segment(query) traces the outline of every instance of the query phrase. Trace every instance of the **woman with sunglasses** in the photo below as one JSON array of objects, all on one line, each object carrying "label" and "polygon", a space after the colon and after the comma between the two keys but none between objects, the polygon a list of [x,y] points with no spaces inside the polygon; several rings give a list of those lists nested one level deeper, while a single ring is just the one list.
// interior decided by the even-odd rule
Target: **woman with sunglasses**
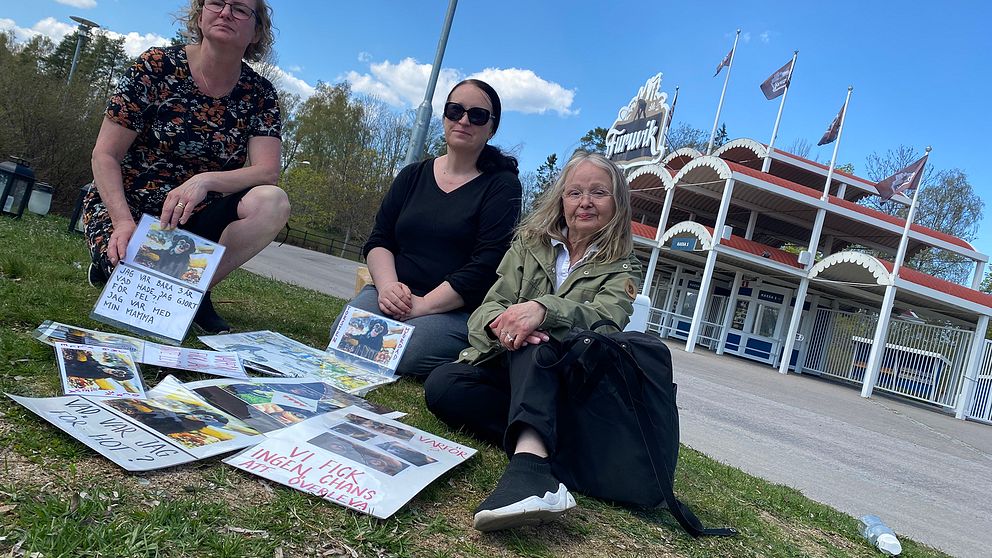
[{"label": "woman with sunglasses", "polygon": [[[122,258],[142,212],[158,217],[165,228],[179,227],[227,247],[212,281],[214,285],[265,247],[286,224],[290,206],[285,192],[276,186],[280,168],[280,114],[276,89],[244,62],[264,60],[273,42],[271,11],[265,0],[192,0],[182,19],[190,44],[147,50],[134,63],[111,98],[91,157],[95,186],[85,200],[84,223],[92,260],[89,272],[90,284],[104,283]],[[194,318],[194,324],[208,333],[226,332],[231,328],[213,309],[208,290]]]},{"label": "woman with sunglasses", "polygon": [[514,225],[520,214],[521,190],[516,159],[488,144],[501,122],[501,102],[495,90],[483,81],[471,79],[458,83],[447,96],[443,117],[447,154],[410,165],[401,170],[381,203],[371,234],[363,250],[374,285],[366,286],[349,305],[391,317],[416,327],[396,371],[401,374],[424,377],[441,364],[453,361],[468,341],[466,322],[496,278],[496,267],[508,247]]}]

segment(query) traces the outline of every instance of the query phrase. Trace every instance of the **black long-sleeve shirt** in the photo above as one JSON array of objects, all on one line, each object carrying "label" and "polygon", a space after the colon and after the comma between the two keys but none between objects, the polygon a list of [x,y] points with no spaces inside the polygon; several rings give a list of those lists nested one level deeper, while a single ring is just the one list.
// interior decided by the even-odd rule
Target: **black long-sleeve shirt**
[{"label": "black long-sleeve shirt", "polygon": [[405,166],[395,178],[378,211],[373,229],[362,251],[366,257],[373,248],[382,247],[393,253],[398,280],[407,285],[416,296],[423,296],[446,280],[465,302],[464,310],[470,312],[476,308],[496,279],[495,270],[509,246],[514,226],[519,218],[522,188],[516,176],[508,171],[482,174],[449,194],[439,188],[433,173],[433,159]]}]

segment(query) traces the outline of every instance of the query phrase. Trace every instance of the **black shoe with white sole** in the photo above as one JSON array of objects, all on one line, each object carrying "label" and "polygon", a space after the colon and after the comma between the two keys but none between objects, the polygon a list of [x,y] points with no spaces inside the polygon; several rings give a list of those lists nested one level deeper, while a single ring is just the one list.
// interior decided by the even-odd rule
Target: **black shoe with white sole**
[{"label": "black shoe with white sole", "polygon": [[474,518],[474,529],[485,532],[494,531],[544,523],[554,520],[577,504],[568,489],[552,475],[549,460],[530,454],[514,454],[493,493],[477,508]]}]

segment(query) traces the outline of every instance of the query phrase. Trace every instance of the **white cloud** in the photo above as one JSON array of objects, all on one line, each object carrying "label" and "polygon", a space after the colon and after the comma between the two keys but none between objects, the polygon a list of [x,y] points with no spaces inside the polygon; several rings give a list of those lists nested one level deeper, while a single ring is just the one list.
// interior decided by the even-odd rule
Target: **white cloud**
[{"label": "white cloud", "polygon": [[49,37],[56,43],[60,41],[74,30],[77,26],[61,22],[52,17],[48,17],[39,21],[30,28],[21,27],[17,25],[15,21],[10,19],[0,18],[0,31],[11,31],[17,41],[26,41],[37,36],[42,35]]},{"label": "white cloud", "polygon": [[[572,108],[575,92],[556,83],[545,80],[530,70],[515,68],[489,68],[467,76],[453,69],[442,67],[432,102],[435,113],[439,113],[446,95],[455,84],[467,77],[480,79],[492,85],[499,94],[505,111],[543,114],[550,111],[563,115],[577,114]],[[387,61],[370,64],[370,73],[348,72],[343,78],[350,83],[353,91],[375,96],[387,103],[401,108],[414,108],[421,103],[431,71],[431,64],[419,64],[415,59],[407,57],[398,63]]]},{"label": "white cloud", "polygon": [[763,31],[759,36],[760,41],[765,44],[768,44],[770,41],[770,31]]},{"label": "white cloud", "polygon": [[551,110],[561,115],[577,114],[577,110],[570,109],[574,100],[575,90],[567,89],[556,83],[545,80],[529,69],[510,68],[504,69],[489,68],[469,76],[486,82],[493,86],[500,95],[504,110],[543,114]]},{"label": "white cloud", "polygon": [[[30,28],[25,28],[17,26],[15,21],[8,19],[0,19],[0,30],[12,31],[18,41],[25,41],[40,35],[46,36],[56,43],[60,42],[63,38],[77,29],[76,25],[60,21],[52,17],[48,17],[39,21]],[[141,34],[134,32],[123,34],[106,30],[100,30],[96,32],[104,33],[110,38],[115,39],[124,38],[123,48],[128,56],[135,57],[152,46],[163,46],[169,43],[169,39],[153,33]]]},{"label": "white cloud", "polygon": [[112,39],[124,39],[123,49],[128,56],[132,57],[136,57],[149,48],[155,46],[167,46],[170,40],[162,36],[152,33],[147,33],[143,35],[136,32],[130,32],[126,34],[122,34],[107,30],[106,35]]},{"label": "white cloud", "polygon": [[371,62],[372,58],[372,55],[367,52],[363,51],[358,54],[358,60],[363,63],[367,63]]},{"label": "white cloud", "polygon": [[56,0],[56,2],[65,5],[81,9],[88,9],[95,8],[97,4],[96,0]]},{"label": "white cloud", "polygon": [[744,32],[740,35],[742,39],[745,44],[749,43],[751,39],[751,33],[749,32]]},{"label": "white cloud", "polygon": [[297,65],[293,65],[288,68],[288,71],[294,73],[298,73],[302,72],[303,68],[301,66]]},{"label": "white cloud", "polygon": [[275,82],[276,86],[285,91],[299,95],[304,99],[309,97],[314,94],[315,88],[302,79],[295,76],[292,72],[288,72],[277,66],[273,69],[275,76]]}]

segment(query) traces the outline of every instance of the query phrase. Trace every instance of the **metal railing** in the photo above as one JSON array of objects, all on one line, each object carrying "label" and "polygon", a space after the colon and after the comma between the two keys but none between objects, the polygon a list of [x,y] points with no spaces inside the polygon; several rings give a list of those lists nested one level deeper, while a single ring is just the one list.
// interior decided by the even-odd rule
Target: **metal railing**
[{"label": "metal railing", "polygon": [[[671,337],[676,330],[676,322],[680,321],[691,323],[693,317],[663,310],[658,308],[650,307],[646,331],[657,333],[662,338]],[[722,334],[722,324],[703,321],[697,339],[697,345],[703,345],[711,350],[715,350]],[[683,335],[688,333],[684,330]]]},{"label": "metal railing", "polygon": [[[973,332],[948,326],[931,325],[903,320],[891,320],[875,389],[950,408],[955,406],[962,389]],[[804,369],[858,384],[863,384],[878,315],[867,312],[844,312],[821,308],[817,311],[804,362]]]},{"label": "metal railing", "polygon": [[983,355],[978,371],[976,384],[971,403],[968,405],[967,414],[969,418],[992,423],[992,340],[985,340]]},{"label": "metal railing", "polygon": [[361,261],[362,257],[361,250],[362,244],[345,243],[341,240],[304,230],[291,228],[287,225],[276,237],[275,242],[280,243],[285,243],[311,250],[325,253],[355,261]]}]

